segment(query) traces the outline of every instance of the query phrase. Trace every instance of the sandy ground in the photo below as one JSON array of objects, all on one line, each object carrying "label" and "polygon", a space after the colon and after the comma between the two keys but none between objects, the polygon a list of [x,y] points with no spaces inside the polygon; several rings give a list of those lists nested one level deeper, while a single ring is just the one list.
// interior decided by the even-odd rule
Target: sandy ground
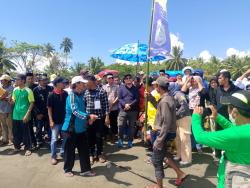
[{"label": "sandy ground", "polygon": [[[154,180],[154,170],[152,166],[145,163],[144,161],[147,157],[146,154],[146,150],[138,140],[132,149],[125,148],[119,151],[116,146],[110,144],[106,144],[105,149],[109,160],[115,163],[108,169],[105,164],[96,163],[93,165],[93,169],[97,174],[97,176],[89,178],[79,176],[79,160],[76,160],[74,169],[75,176],[71,178],[65,178],[63,171],[63,159],[55,166],[50,165],[50,150],[46,147],[40,149],[28,157],[24,156],[23,150],[20,154],[14,155],[7,155],[13,148],[13,146],[0,147],[0,188],[103,188],[121,188],[125,187],[142,188],[153,183],[148,180]],[[202,153],[204,154],[193,153],[193,166],[181,169],[190,175],[180,187],[191,188],[215,188],[217,183],[216,173],[217,168],[213,163],[213,159],[210,153]],[[173,170],[168,167],[165,171],[166,178],[164,180],[165,186],[169,188],[176,187],[174,184],[175,174]],[[119,166],[125,167],[126,168],[117,167]]]}]

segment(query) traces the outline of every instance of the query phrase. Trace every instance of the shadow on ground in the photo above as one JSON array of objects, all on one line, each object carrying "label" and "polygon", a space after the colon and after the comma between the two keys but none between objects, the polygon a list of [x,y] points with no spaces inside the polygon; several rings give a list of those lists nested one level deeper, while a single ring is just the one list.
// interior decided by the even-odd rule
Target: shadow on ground
[{"label": "shadow on ground", "polygon": [[[215,185],[211,182],[208,180],[204,178],[199,177],[194,175],[189,175],[186,180],[182,183],[183,184],[177,187],[182,188],[216,188],[216,185]],[[175,185],[175,181],[176,180],[172,179],[168,181],[169,183],[170,184]]]}]

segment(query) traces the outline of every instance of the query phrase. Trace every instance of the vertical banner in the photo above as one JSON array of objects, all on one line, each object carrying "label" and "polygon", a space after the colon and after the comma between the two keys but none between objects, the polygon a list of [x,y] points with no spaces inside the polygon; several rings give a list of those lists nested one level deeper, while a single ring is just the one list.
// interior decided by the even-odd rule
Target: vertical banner
[{"label": "vertical banner", "polygon": [[152,33],[151,37],[152,37],[150,50],[150,57],[153,57],[159,55],[167,57],[171,50],[171,45],[169,33],[167,17],[167,0],[155,0],[154,3],[153,23],[152,28]]}]

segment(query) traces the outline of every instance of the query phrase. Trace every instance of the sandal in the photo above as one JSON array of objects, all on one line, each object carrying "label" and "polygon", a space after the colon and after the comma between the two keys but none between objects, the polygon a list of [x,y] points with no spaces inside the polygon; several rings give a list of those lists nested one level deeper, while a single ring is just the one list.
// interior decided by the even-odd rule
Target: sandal
[{"label": "sandal", "polygon": [[29,156],[33,153],[29,150],[26,150],[25,155],[25,156]]},{"label": "sandal", "polygon": [[175,185],[178,186],[179,186],[185,181],[188,176],[189,175],[185,175],[184,177],[180,179],[176,179],[175,181]]},{"label": "sandal", "polygon": [[71,172],[65,172],[65,177],[73,177],[75,175]]},{"label": "sandal", "polygon": [[96,173],[91,171],[86,171],[88,172],[81,172],[80,175],[86,177],[92,177],[96,176]]}]

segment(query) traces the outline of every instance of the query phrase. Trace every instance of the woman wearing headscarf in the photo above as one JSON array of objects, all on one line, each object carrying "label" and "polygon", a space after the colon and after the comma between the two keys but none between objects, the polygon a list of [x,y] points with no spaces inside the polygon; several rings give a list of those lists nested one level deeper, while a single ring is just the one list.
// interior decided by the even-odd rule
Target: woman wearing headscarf
[{"label": "woman wearing headscarf", "polygon": [[[201,77],[199,76],[191,76],[190,78],[189,76],[182,87],[181,91],[187,94],[188,94],[189,108],[189,109],[192,115],[194,109],[196,106],[200,106],[205,107],[205,100],[208,99],[207,90],[204,88]],[[202,151],[202,147],[200,144],[196,144],[196,148],[199,153],[203,152]]]}]

